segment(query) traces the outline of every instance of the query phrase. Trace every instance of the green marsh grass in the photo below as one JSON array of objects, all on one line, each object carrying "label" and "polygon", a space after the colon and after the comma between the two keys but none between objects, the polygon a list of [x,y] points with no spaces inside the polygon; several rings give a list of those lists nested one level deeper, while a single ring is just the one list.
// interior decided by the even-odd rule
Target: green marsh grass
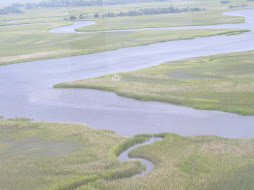
[{"label": "green marsh grass", "polygon": [[254,143],[253,139],[231,139],[212,136],[205,136],[183,137],[173,134],[164,134],[165,138],[161,141],[134,149],[130,154],[131,157],[142,157],[151,161],[155,164],[155,168],[148,174],[140,177],[128,178],[123,178],[115,180],[107,180],[103,179],[95,181],[87,185],[79,187],[78,190],[85,189],[107,189],[112,190],[117,189],[121,189],[125,190],[134,189],[140,190],[145,189],[151,190],[158,189],[166,190],[171,189],[184,190],[188,189],[209,190],[213,190],[217,189],[226,190],[228,189],[235,190],[241,189],[246,190],[252,189],[254,182],[252,178],[253,174],[253,165]]},{"label": "green marsh grass", "polygon": [[244,17],[234,16],[228,16],[221,14],[228,9],[219,11],[215,10],[208,11],[192,12],[182,13],[155,15],[145,15],[133,17],[134,16],[126,17],[112,17],[114,18],[106,17],[101,20],[96,24],[84,27],[78,28],[77,31],[96,31],[105,30],[103,31],[112,30],[136,29],[145,28],[157,28],[162,27],[185,26],[208,25],[222,24],[227,23],[239,23],[244,22]]},{"label": "green marsh grass", "polygon": [[106,132],[102,130],[91,129],[84,125],[80,124],[66,124],[42,122],[32,122],[22,119],[14,119],[12,120],[0,120],[0,189],[76,189],[77,187],[96,180],[103,179],[109,180],[124,177],[132,176],[142,171],[144,166],[139,161],[132,161],[121,164],[117,157],[115,149],[122,151],[118,146],[133,139],[121,137],[111,132]]},{"label": "green marsh grass", "polygon": [[253,95],[254,91],[254,51],[247,51],[249,52],[234,53],[195,58],[163,63],[157,66],[152,67],[136,71],[108,75],[92,79],[87,79],[83,80],[66,82],[55,85],[56,88],[88,88],[111,91],[119,95],[133,98],[144,101],[157,101],[166,102],[179,105],[192,107],[197,109],[212,110],[216,110],[246,115],[254,115],[254,99]]},{"label": "green marsh grass", "polygon": [[230,34],[247,32],[249,30],[241,29],[218,29],[190,30],[168,30],[146,31],[119,32],[109,33],[99,33],[69,34],[57,34],[48,32],[48,30],[62,24],[48,23],[49,24],[44,24],[20,26],[5,28],[0,28],[0,65],[36,60],[41,59],[53,58],[71,56],[113,50],[126,47],[130,47],[174,40],[178,40],[189,39],[197,37],[202,37],[209,36]]},{"label": "green marsh grass", "polygon": [[[88,30],[92,31],[118,29],[125,29],[149,27],[177,26],[188,25],[198,25],[230,23],[235,23],[244,22],[244,17],[228,16],[221,15],[222,12],[232,10],[227,8],[230,5],[244,3],[249,8],[254,7],[254,3],[239,0],[231,1],[231,4],[223,5],[218,2],[208,0],[204,1],[178,1],[174,0],[169,2],[153,3],[143,3],[123,5],[90,7],[74,7],[68,8],[25,10],[25,14],[11,15],[4,15],[0,16],[0,26],[7,25],[18,24],[19,26],[3,28],[0,27],[0,65],[45,59],[79,55],[118,49],[121,48],[145,45],[174,40],[178,40],[217,35],[228,35],[239,34],[249,30],[236,30],[232,29],[224,30],[177,30],[147,31],[102,33],[68,34],[59,34],[51,33],[47,30],[57,27],[72,24],[68,21],[62,21],[69,15],[77,15],[82,14],[86,16],[86,20],[94,20],[99,23],[78,30]],[[129,17],[103,18],[94,18],[90,16],[97,12],[101,14],[111,12],[124,12],[135,9],[144,8],[152,8],[168,7],[170,6],[182,8],[187,6],[190,7],[199,7],[206,8],[206,11],[176,14]],[[70,12],[67,16],[62,14],[64,12]],[[19,24],[32,24],[30,25],[21,25]]]},{"label": "green marsh grass", "polygon": [[107,189],[177,189],[181,190],[192,189],[208,190],[213,189],[251,189],[254,184],[252,177],[254,165],[254,141],[252,138],[248,139],[232,139],[210,136],[181,137],[175,134],[158,134],[153,136],[164,138],[163,140],[150,144],[138,147],[129,152],[131,157],[139,157],[147,159],[151,161],[155,164],[155,168],[149,174],[139,177],[132,177],[143,170],[144,166],[138,161],[133,160],[122,163],[116,158],[120,153],[135,144],[143,142],[152,136],[148,134],[139,135],[132,137],[122,137],[111,132],[100,130],[92,129],[82,124],[75,124],[40,122],[33,122],[21,120],[2,120],[0,123],[0,189],[43,189],[41,190]]}]

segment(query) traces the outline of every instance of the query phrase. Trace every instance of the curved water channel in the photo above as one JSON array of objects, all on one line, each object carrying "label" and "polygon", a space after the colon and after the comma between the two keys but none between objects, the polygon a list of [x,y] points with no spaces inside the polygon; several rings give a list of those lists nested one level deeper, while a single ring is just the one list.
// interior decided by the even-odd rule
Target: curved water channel
[{"label": "curved water channel", "polygon": [[[254,116],[244,116],[216,111],[196,110],[191,108],[156,102],[143,102],[118,96],[113,93],[95,90],[83,89],[53,89],[52,86],[60,82],[100,76],[106,74],[134,70],[156,65],[165,61],[176,60],[186,58],[232,52],[250,50],[254,49],[254,31],[239,35],[229,36],[218,36],[197,38],[189,40],[174,41],[154,44],[146,46],[134,47],[86,55],[71,57],[38,61],[24,63],[4,66],[0,66],[0,84],[1,88],[0,95],[0,115],[7,117],[26,117],[41,120],[60,122],[85,123],[94,128],[114,130],[119,134],[125,136],[130,136],[141,133],[159,133],[163,132],[174,133],[185,136],[200,135],[214,135],[228,137],[254,137]],[[242,28],[254,30],[254,13],[253,9],[242,10],[229,12],[226,15],[237,15],[246,17],[246,22],[239,24],[228,24],[208,26],[197,26],[156,28],[158,29],[215,28]],[[74,23],[74,25],[57,28],[51,32],[67,33],[71,33],[75,32],[75,28],[95,23],[92,21],[87,21],[84,23]],[[153,168],[153,164],[147,160],[140,159],[141,162],[146,165],[147,169],[139,175],[143,175],[148,172]],[[135,146],[122,153],[119,157],[120,161],[125,161],[129,159],[128,154]],[[151,143],[157,139],[153,138],[144,144]],[[134,30],[152,30],[148,28],[144,29],[131,29]]]},{"label": "curved water channel", "polygon": [[140,146],[141,146],[153,143],[153,142],[160,141],[163,139],[161,138],[155,137],[151,137],[151,138],[143,143],[137,144],[129,148],[125,151],[121,153],[118,157],[121,162],[123,162],[134,159],[137,160],[139,160],[142,164],[146,166],[145,170],[140,173],[136,175],[135,174],[135,178],[137,176],[142,176],[146,174],[151,171],[154,167],[154,164],[150,161],[146,159],[140,158],[133,158],[129,157],[129,153],[134,149]]},{"label": "curved water channel", "polygon": [[[163,132],[174,133],[185,136],[200,135],[214,135],[228,137],[254,137],[254,116],[244,116],[216,111],[197,110],[192,108],[179,106],[157,102],[144,102],[118,96],[113,93],[95,90],[85,89],[55,89],[51,87],[60,82],[100,76],[106,74],[134,70],[156,65],[166,61],[223,53],[250,50],[254,49],[254,32],[252,31],[240,35],[226,36],[217,36],[197,38],[189,40],[173,41],[123,49],[72,57],[45,60],[2,66],[0,68],[0,84],[1,88],[0,95],[0,115],[7,117],[27,117],[36,120],[42,120],[60,122],[85,123],[93,128],[114,130],[119,134],[125,136],[131,136],[142,133],[159,133]],[[246,17],[246,23],[231,25],[235,28],[241,28],[254,29],[254,11],[252,9],[229,12],[233,15],[240,15]],[[213,27],[224,27],[224,25],[217,25]]]},{"label": "curved water channel", "polygon": [[[152,30],[156,30],[175,29],[227,29],[231,28],[238,29],[246,29],[249,27],[248,22],[249,24],[249,19],[253,19],[254,18],[253,15],[248,15],[247,18],[244,12],[243,14],[242,11],[229,11],[231,12],[227,12],[223,13],[223,15],[232,16],[239,16],[246,17],[247,21],[246,19],[246,23],[236,24],[219,24],[215,25],[195,26],[188,26],[168,27],[150,28],[146,28],[126,29],[112,30],[90,31],[86,31],[82,32],[76,31],[76,29],[98,23],[94,21],[75,21],[73,25],[64,26],[56,28],[50,30],[50,32],[57,33],[79,33],[77,34],[96,32],[110,32],[137,31]],[[252,10],[254,9],[250,9],[247,11]]]},{"label": "curved water channel", "polygon": [[58,27],[50,30],[50,32],[57,33],[79,33],[81,32],[76,32],[76,29],[82,27],[94,24],[96,24],[96,22],[94,21],[77,21],[72,25],[70,25]]}]

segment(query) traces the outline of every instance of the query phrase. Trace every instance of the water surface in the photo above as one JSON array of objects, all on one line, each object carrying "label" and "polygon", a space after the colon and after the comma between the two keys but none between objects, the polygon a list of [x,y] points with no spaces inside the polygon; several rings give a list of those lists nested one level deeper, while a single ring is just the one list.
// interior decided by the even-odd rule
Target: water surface
[{"label": "water surface", "polygon": [[[72,57],[37,61],[3,66],[0,67],[0,115],[7,117],[26,117],[41,120],[63,122],[84,123],[94,128],[114,130],[119,134],[125,136],[130,136],[141,133],[159,133],[163,132],[174,133],[185,136],[198,135],[215,135],[229,137],[254,137],[254,116],[244,116],[216,111],[196,110],[191,108],[156,102],[143,102],[118,96],[113,93],[95,90],[83,89],[52,89],[53,85],[61,82],[86,78],[90,78],[112,73],[134,70],[156,65],[166,61],[224,53],[250,50],[254,50],[254,31],[239,35],[229,36],[218,36],[197,38],[189,40],[173,41],[143,46],[127,48],[99,53]],[[239,28],[254,29],[254,9],[234,11],[227,14],[246,16],[246,23],[230,25],[234,28]],[[225,25],[216,26],[215,27],[225,27]]]},{"label": "water surface", "polygon": [[72,25],[70,25],[58,27],[50,30],[50,32],[57,33],[79,33],[75,31],[75,29],[86,26],[91,25],[97,23],[94,21],[77,21]]},{"label": "water surface", "polygon": [[140,173],[134,176],[142,176],[146,174],[152,170],[153,170],[154,166],[154,164],[150,161],[146,159],[140,158],[135,158],[129,157],[129,153],[134,149],[141,146],[153,143],[154,142],[162,140],[162,138],[153,137],[143,143],[137,144],[131,147],[125,151],[121,153],[118,157],[121,162],[124,162],[130,160],[138,160],[147,167],[146,168],[145,170],[144,170]]},{"label": "water surface", "polygon": [[246,22],[245,23],[237,24],[223,24],[198,26],[192,25],[194,26],[186,26],[168,27],[148,28],[140,28],[126,29],[110,30],[84,31],[85,32],[76,31],[76,29],[94,24],[98,23],[94,21],[76,21],[73,25],[63,26],[65,27],[60,27],[50,30],[50,32],[59,33],[80,33],[101,32],[110,32],[135,31],[154,30],[159,30],[178,29],[231,29],[235,29],[237,26],[237,29],[245,29],[250,26],[249,23],[254,19],[253,15],[247,14],[247,18],[245,13],[249,11],[253,11],[253,9],[247,9],[243,11],[245,12],[239,11],[231,11],[223,13],[223,15],[232,16],[241,16],[246,18]]}]

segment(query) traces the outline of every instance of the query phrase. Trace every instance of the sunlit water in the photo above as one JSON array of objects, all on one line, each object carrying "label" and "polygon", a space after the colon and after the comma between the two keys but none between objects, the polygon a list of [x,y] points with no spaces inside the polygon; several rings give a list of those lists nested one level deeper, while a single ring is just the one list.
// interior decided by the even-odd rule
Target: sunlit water
[{"label": "sunlit water", "polygon": [[[46,60],[3,66],[0,67],[0,115],[7,117],[26,117],[41,120],[63,122],[84,123],[93,128],[115,130],[119,135],[130,136],[140,133],[159,133],[163,132],[174,133],[186,136],[195,135],[215,135],[229,137],[250,137],[254,136],[254,116],[245,116],[215,111],[196,110],[191,108],[172,105],[164,103],[154,102],[143,102],[118,96],[113,93],[95,90],[83,89],[52,89],[53,85],[61,82],[66,81],[95,77],[106,74],[134,70],[156,65],[166,61],[175,60],[186,58],[232,52],[250,50],[254,49],[254,31],[239,35],[204,37],[190,40],[174,41],[154,44],[146,46],[127,48],[111,51],[86,55],[64,58]],[[252,8],[247,10],[233,11],[226,14],[246,16],[246,23],[241,24],[237,24],[209,26],[202,26],[202,28],[239,28],[254,29],[254,12]]]}]

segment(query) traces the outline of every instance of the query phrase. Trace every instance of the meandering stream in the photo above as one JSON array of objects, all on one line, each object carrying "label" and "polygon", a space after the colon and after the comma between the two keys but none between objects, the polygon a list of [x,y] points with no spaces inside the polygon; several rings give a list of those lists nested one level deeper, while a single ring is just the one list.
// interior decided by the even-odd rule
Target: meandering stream
[{"label": "meandering stream", "polygon": [[139,161],[146,166],[146,169],[144,170],[140,173],[136,175],[135,176],[135,177],[144,175],[151,171],[154,167],[154,164],[150,161],[146,159],[140,158],[135,158],[129,157],[129,155],[128,154],[134,149],[140,146],[141,146],[153,143],[153,142],[160,141],[163,139],[161,138],[155,137],[151,137],[151,138],[143,143],[137,144],[131,147],[125,151],[121,153],[118,157],[121,162],[123,162],[134,159]]},{"label": "meandering stream", "polygon": [[[90,25],[95,24],[97,23],[94,21],[75,21],[73,25],[64,26],[56,28],[50,30],[50,32],[57,33],[76,33],[83,34],[81,33],[100,32],[111,32],[136,31],[153,30],[157,30],[176,29],[233,29],[253,29],[253,25],[249,25],[250,21],[254,19],[253,15],[249,15],[246,17],[245,11],[244,9],[245,12],[239,11],[232,11],[223,13],[223,15],[232,16],[241,16],[247,18],[245,23],[235,24],[220,24],[214,25],[194,26],[187,26],[169,27],[149,28],[143,28],[127,29],[111,30],[91,31],[86,31],[82,32],[76,31],[76,29]],[[254,9],[250,9],[248,10],[252,10]]]},{"label": "meandering stream", "polygon": [[[95,90],[83,89],[53,89],[52,86],[60,82],[100,76],[105,74],[128,71],[144,68],[151,66],[157,65],[165,61],[176,60],[186,58],[224,53],[250,50],[254,50],[254,32],[252,31],[240,35],[226,36],[218,36],[197,38],[189,40],[173,41],[123,49],[73,57],[35,61],[25,63],[8,65],[0,67],[0,84],[1,88],[0,95],[0,115],[7,117],[27,117],[36,120],[42,120],[58,122],[62,122],[85,123],[93,128],[114,130],[117,133],[124,136],[130,136],[142,133],[159,133],[163,132],[174,133],[185,136],[200,135],[214,135],[228,137],[254,137],[254,116],[244,116],[216,111],[196,110],[191,108],[156,102],[143,102],[118,96],[113,93]],[[252,8],[244,10],[234,11],[226,14],[246,16],[246,23],[227,25],[203,26],[202,27],[222,28],[226,27],[254,29],[254,12]]]},{"label": "meandering stream", "polygon": [[[0,115],[7,117],[26,117],[41,120],[60,122],[86,123],[93,128],[115,130],[119,135],[130,136],[141,133],[160,133],[164,132],[175,133],[186,136],[197,135],[214,135],[228,137],[254,137],[254,116],[244,116],[216,111],[196,110],[191,108],[172,105],[164,103],[154,102],[143,102],[118,96],[113,93],[95,90],[83,89],[53,89],[52,86],[60,82],[100,76],[106,74],[134,70],[156,65],[165,61],[176,60],[186,58],[232,52],[250,50],[254,49],[254,31],[234,36],[218,36],[198,38],[190,40],[174,41],[154,44],[146,46],[134,47],[86,55],[71,57],[38,61],[12,65],[0,66],[0,84],[1,88],[0,95]],[[239,24],[228,24],[208,26],[196,26],[135,29],[125,30],[123,31],[144,30],[171,29],[175,29],[230,28],[236,28],[254,29],[254,12],[252,8],[247,10],[233,11],[224,14],[231,15],[246,16],[246,22]],[[74,25],[61,27],[51,30],[51,32],[66,33],[76,33],[75,29],[86,25],[95,24],[93,21],[75,22]],[[123,162],[129,160],[128,153],[138,146],[151,143],[160,140],[159,138],[153,138],[142,144],[136,145],[123,152],[118,158]],[[146,165],[146,170],[138,175],[143,175],[152,170],[154,166],[152,162],[144,159],[136,158]],[[124,30],[115,30],[119,32]]]}]

